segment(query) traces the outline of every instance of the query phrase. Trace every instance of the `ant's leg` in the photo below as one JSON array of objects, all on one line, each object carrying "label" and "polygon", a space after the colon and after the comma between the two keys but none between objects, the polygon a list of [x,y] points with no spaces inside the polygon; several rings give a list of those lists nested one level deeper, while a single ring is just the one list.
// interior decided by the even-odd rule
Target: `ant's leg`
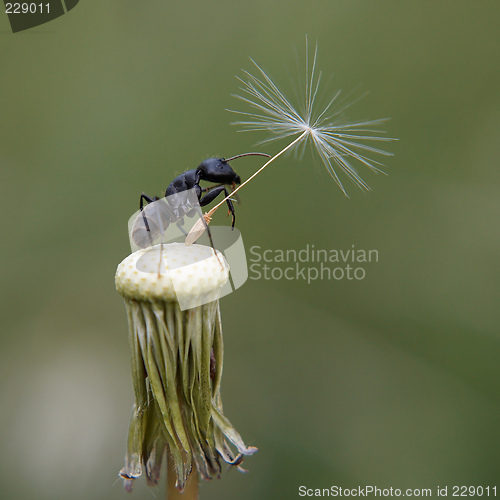
[{"label": "ant's leg", "polygon": [[233,193],[236,188],[236,183],[233,182],[231,186],[232,189],[231,194],[234,198],[236,202],[238,205],[241,204],[241,200],[239,194],[240,193]]},{"label": "ant's leg", "polygon": [[[226,198],[229,194],[224,186],[220,186],[213,189],[202,198],[200,200],[200,206],[204,206],[208,204],[214,200],[220,193],[224,192]],[[235,213],[233,203],[229,197],[226,202],[228,206],[229,212],[232,216],[232,228],[234,228],[235,220]]]},{"label": "ant's leg", "polygon": [[201,210],[198,207],[194,208],[195,209],[203,223],[210,241],[211,246],[213,250],[214,254],[221,265],[222,267],[222,263],[221,263],[219,258],[213,241],[211,232],[209,227],[205,219]]},{"label": "ant's leg", "polygon": [[[142,193],[140,197],[140,211],[143,212],[144,207],[144,202],[145,200],[148,204],[153,202],[154,200],[150,197],[144,193]],[[151,233],[151,232],[147,218],[145,214],[143,213],[142,216],[144,224],[145,227],[148,235],[149,240],[151,246],[153,243],[153,239]]]},{"label": "ant's leg", "polygon": [[[163,221],[157,210],[158,210],[158,206],[146,208],[150,204],[158,201],[161,199],[155,196],[151,198],[143,192],[140,197],[140,209],[142,216],[144,226],[147,232],[150,246],[153,246],[153,240],[157,237],[159,233],[163,234],[164,224],[166,224],[165,229],[172,219],[172,213],[167,204],[164,209],[168,209],[166,214],[167,218],[163,217]],[[156,209],[156,219],[153,215],[152,209]],[[150,224],[150,220],[153,226],[154,234],[151,229]],[[144,206],[144,202],[148,203],[148,205]]]},{"label": "ant's leg", "polygon": [[215,185],[209,186],[201,189],[202,194],[203,193],[208,192],[214,189],[223,185],[224,184],[217,184]]},{"label": "ant's leg", "polygon": [[179,220],[176,223],[176,225],[180,231],[185,235],[183,236],[187,236],[188,234],[182,226],[183,225],[183,221]]},{"label": "ant's leg", "polygon": [[210,229],[205,219],[201,210],[197,207],[193,208],[197,213],[200,219],[203,223],[211,244],[211,246],[214,250],[215,253],[215,248],[212,237]]},{"label": "ant's leg", "polygon": [[[204,193],[208,192],[212,190],[221,186],[224,186],[224,184],[218,184],[210,186],[201,189],[201,192]],[[234,195],[235,201],[239,204],[241,203],[239,195],[239,193],[235,193]],[[233,182],[231,185],[231,195],[233,195],[233,192],[236,188],[236,183]]]},{"label": "ant's leg", "polygon": [[147,195],[144,193],[142,193],[140,197],[140,209],[142,212],[144,205],[144,201],[148,202],[146,203],[151,203],[158,200],[158,196],[157,198],[156,196],[152,198]]}]

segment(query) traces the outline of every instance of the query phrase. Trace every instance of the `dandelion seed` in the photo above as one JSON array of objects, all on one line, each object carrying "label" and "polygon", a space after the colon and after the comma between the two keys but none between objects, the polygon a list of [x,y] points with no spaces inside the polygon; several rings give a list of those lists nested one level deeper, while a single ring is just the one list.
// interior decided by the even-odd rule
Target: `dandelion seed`
[{"label": "dandelion seed", "polygon": [[317,44],[311,63],[309,59],[307,39],[306,41],[306,65],[304,97],[300,112],[277,86],[271,78],[256,62],[252,60],[258,72],[258,76],[244,70],[245,78],[240,78],[242,95],[234,95],[255,110],[250,112],[228,110],[246,116],[248,119],[235,122],[244,131],[261,131],[270,132],[272,136],[260,142],[262,144],[299,135],[300,139],[294,143],[294,147],[304,146],[309,143],[338,185],[347,196],[346,190],[337,172],[338,168],[361,189],[371,189],[360,176],[352,163],[353,159],[375,172],[385,173],[381,170],[382,163],[370,158],[368,154],[393,155],[386,151],[369,144],[374,141],[391,141],[395,139],[379,135],[384,132],[371,128],[386,122],[387,118],[382,119],[350,122],[344,117],[343,112],[354,103],[343,104],[340,99],[341,91],[336,91],[324,107],[317,106],[322,73],[317,70]]}]

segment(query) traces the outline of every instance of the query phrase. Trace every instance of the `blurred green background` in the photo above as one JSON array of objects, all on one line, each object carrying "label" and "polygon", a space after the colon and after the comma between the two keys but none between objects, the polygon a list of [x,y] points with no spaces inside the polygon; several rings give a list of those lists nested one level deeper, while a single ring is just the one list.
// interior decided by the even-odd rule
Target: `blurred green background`
[{"label": "blurred green background", "polygon": [[[163,498],[164,482],[151,494],[141,479],[130,497],[115,478],[122,465],[132,397],[125,309],[112,281],[116,266],[128,253],[127,219],[137,209],[139,193],[160,194],[175,176],[213,155],[229,156],[256,149],[257,135],[237,133],[225,108],[242,107],[231,96],[239,87],[235,75],[251,68],[250,55],[287,87],[296,70],[296,54],[303,60],[305,34],[319,43],[319,63],[331,88],[370,90],[370,95],[348,110],[351,119],[393,117],[384,128],[400,141],[386,145],[396,156],[387,160],[388,178],[359,169],[373,190],[363,194],[347,183],[351,198],[345,198],[326,172],[309,159],[282,158],[242,191],[236,219],[247,249],[256,244],[265,249],[337,248],[378,249],[380,262],[367,265],[363,281],[251,280],[221,302],[226,347],[223,386],[224,411],[248,443],[259,447],[259,453],[244,462],[251,472],[244,476],[234,470],[201,487],[201,499],[298,499],[298,488],[356,487],[431,488],[458,485],[500,486],[500,338],[499,334],[500,102],[500,5],[499,1],[295,0],[146,2],[86,0],[57,20],[29,31],[11,34],[6,14],[0,15],[1,112],[0,159],[2,193],[1,327],[0,498],[79,499]],[[262,163],[257,158],[237,160],[232,166],[245,179]],[[260,146],[261,150],[275,154],[279,145]],[[221,210],[217,221],[228,223]]]}]

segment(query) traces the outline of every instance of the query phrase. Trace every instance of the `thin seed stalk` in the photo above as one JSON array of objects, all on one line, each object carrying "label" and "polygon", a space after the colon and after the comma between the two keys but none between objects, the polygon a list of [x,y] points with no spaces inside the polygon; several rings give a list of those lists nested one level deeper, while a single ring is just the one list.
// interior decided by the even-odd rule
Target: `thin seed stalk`
[{"label": "thin seed stalk", "polygon": [[207,215],[210,219],[217,209],[239,190],[242,188],[262,171],[271,163],[276,159],[303,139],[310,133],[310,129],[306,129],[303,133],[283,149],[271,158],[259,169],[227,196],[209,211]]}]

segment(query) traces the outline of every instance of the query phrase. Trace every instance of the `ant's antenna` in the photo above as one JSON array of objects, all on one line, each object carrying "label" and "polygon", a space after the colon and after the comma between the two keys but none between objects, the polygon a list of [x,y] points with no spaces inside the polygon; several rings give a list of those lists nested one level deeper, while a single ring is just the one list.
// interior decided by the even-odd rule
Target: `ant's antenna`
[{"label": "ant's antenna", "polygon": [[224,159],[224,162],[228,162],[241,157],[250,156],[263,156],[269,158],[272,156],[264,153],[254,152],[249,152],[251,153],[246,153],[234,156],[230,158],[226,159]]}]

